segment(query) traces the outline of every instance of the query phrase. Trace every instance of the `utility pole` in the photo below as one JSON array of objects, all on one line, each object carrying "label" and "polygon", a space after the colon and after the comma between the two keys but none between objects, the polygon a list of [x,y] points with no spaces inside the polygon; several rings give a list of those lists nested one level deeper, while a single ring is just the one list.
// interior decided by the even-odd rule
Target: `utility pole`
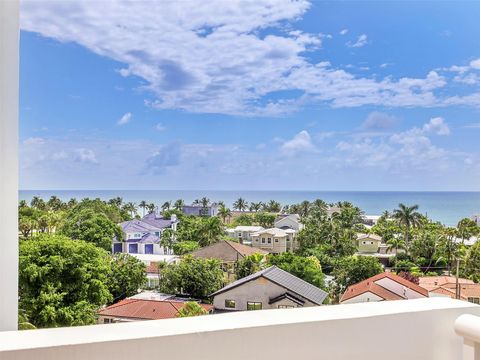
[{"label": "utility pole", "polygon": [[457,257],[456,262],[456,299],[460,299],[460,295],[459,278],[459,265],[460,261]]}]

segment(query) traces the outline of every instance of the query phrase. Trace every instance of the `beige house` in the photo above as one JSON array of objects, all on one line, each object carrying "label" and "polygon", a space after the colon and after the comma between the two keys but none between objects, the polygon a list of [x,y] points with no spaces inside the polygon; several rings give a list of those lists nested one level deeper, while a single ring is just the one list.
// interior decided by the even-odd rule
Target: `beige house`
[{"label": "beige house", "polygon": [[214,298],[213,303],[216,312],[253,310],[270,309],[279,309],[316,306],[321,305],[327,296],[326,292],[314,286],[275,266],[273,266],[236,281],[212,294]]},{"label": "beige house", "polygon": [[269,228],[252,234],[252,247],[258,248],[269,252],[275,254],[282,253],[288,251],[292,251],[297,248],[295,237],[296,231],[292,229],[286,229],[286,230],[275,228]]},{"label": "beige house", "polygon": [[252,239],[251,235],[262,230],[264,230],[264,228],[260,226],[238,226],[232,229],[227,229],[226,232],[227,236],[228,236],[236,240],[241,244],[250,245],[252,241]]},{"label": "beige house", "polygon": [[357,246],[358,252],[363,253],[377,253],[379,250],[382,242],[382,238],[380,236],[373,234],[358,234],[357,237]]},{"label": "beige house", "polygon": [[[456,299],[456,278],[452,276],[434,276],[432,277],[420,277],[419,280],[420,285],[429,291],[431,297],[440,296],[451,297],[449,298]],[[480,304],[480,284],[474,283],[471,279],[458,278],[459,290],[459,299],[477,304]]]}]

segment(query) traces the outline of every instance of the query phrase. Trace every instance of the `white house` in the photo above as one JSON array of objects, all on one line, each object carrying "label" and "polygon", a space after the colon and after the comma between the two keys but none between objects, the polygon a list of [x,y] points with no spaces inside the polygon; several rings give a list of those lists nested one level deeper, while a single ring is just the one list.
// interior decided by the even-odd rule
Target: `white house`
[{"label": "white house", "polygon": [[264,230],[264,228],[260,226],[238,226],[232,229],[227,229],[226,232],[227,236],[228,236],[239,241],[239,243],[243,244],[250,245],[252,241],[252,234],[258,232],[262,230]]},{"label": "white house", "polygon": [[158,214],[153,212],[140,219],[136,219],[124,222],[119,224],[124,234],[124,241],[120,241],[114,237],[112,244],[112,251],[113,253],[146,254],[151,254],[164,255],[167,251],[160,244],[161,237],[164,230],[169,229],[176,231],[178,221],[175,215],[172,215],[171,219],[165,219]]},{"label": "white house", "polygon": [[282,230],[291,229],[297,231],[297,232],[301,230],[304,226],[300,221],[300,216],[297,214],[289,214],[287,215],[282,215],[277,218],[274,225],[275,228],[284,229]]}]

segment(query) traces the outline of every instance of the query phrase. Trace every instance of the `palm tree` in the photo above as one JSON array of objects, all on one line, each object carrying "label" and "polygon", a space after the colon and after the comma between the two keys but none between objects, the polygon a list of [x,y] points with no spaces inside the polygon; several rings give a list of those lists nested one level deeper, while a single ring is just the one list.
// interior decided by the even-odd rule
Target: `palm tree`
[{"label": "palm tree", "polygon": [[166,211],[170,210],[171,206],[171,201],[167,201],[165,202],[164,202],[161,208],[162,208],[162,211]]},{"label": "palm tree", "polygon": [[20,200],[19,203],[19,208],[23,208],[28,207],[28,205],[26,201],[24,200]]},{"label": "palm tree", "polygon": [[210,201],[211,200],[206,197],[202,197],[200,200],[200,204],[205,208],[209,206],[210,202]]},{"label": "palm tree", "polygon": [[184,205],[185,205],[184,200],[180,199],[179,199],[175,201],[174,206],[175,209],[180,211],[180,209],[181,211]]},{"label": "palm tree", "polygon": [[476,222],[468,218],[465,218],[458,222],[457,228],[457,232],[458,236],[462,239],[462,244],[464,244],[465,240],[468,239],[477,234],[478,230],[478,228]]},{"label": "palm tree", "polygon": [[399,208],[394,210],[393,214],[393,218],[396,219],[399,225],[404,227],[404,237],[406,246],[408,247],[410,242],[410,232],[411,228],[421,227],[421,223],[422,215],[418,211],[419,205],[407,206],[402,203],[399,204]]},{"label": "palm tree", "polygon": [[278,202],[274,200],[270,200],[267,205],[265,210],[271,212],[276,213],[280,212],[281,208],[281,204]]},{"label": "palm tree", "polygon": [[251,202],[249,208],[250,211],[258,212],[262,207],[263,203],[261,202]]},{"label": "palm tree", "polygon": [[132,218],[134,217],[136,212],[137,212],[137,208],[136,204],[132,202],[127,202],[123,207],[123,209],[129,213]]},{"label": "palm tree", "polygon": [[33,207],[41,210],[45,210],[46,205],[44,200],[38,197],[39,196],[34,196],[32,199],[30,204],[32,208]]},{"label": "palm tree", "polygon": [[247,208],[247,204],[246,200],[240,197],[237,201],[234,202],[233,207],[239,211],[245,211]]},{"label": "palm tree", "polygon": [[229,219],[231,216],[231,210],[228,208],[223,204],[219,206],[218,215],[223,218],[223,224],[224,222],[225,224],[227,216]]},{"label": "palm tree", "polygon": [[123,203],[123,199],[120,197],[116,197],[114,198],[109,200],[108,203],[108,204],[116,207],[119,208],[121,207]]},{"label": "palm tree", "polygon": [[74,198],[72,198],[68,201],[67,206],[70,210],[71,209],[77,205],[78,203],[78,201]]},{"label": "palm tree", "polygon": [[402,238],[393,238],[387,241],[387,251],[390,252],[394,250],[395,250],[395,254],[398,254],[398,250],[401,249],[405,249],[406,247],[405,241]]},{"label": "palm tree", "polygon": [[148,211],[149,214],[155,211],[156,207],[157,206],[153,203],[151,203],[146,206],[146,207]]},{"label": "palm tree", "polygon": [[148,206],[146,201],[144,200],[143,200],[139,203],[139,207],[143,209],[143,218],[145,215],[145,211],[147,207]]}]

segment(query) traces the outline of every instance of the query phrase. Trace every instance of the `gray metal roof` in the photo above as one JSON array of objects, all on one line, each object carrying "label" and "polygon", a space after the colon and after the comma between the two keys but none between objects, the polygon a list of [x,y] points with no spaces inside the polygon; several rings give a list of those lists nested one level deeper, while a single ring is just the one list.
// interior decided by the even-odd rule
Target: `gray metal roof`
[{"label": "gray metal roof", "polygon": [[272,266],[268,268],[238,280],[228,285],[214,293],[210,296],[214,296],[256,279],[260,277],[263,277],[283,287],[289,291],[299,295],[308,300],[316,304],[321,305],[327,296],[327,293],[319,288],[275,266]]}]

